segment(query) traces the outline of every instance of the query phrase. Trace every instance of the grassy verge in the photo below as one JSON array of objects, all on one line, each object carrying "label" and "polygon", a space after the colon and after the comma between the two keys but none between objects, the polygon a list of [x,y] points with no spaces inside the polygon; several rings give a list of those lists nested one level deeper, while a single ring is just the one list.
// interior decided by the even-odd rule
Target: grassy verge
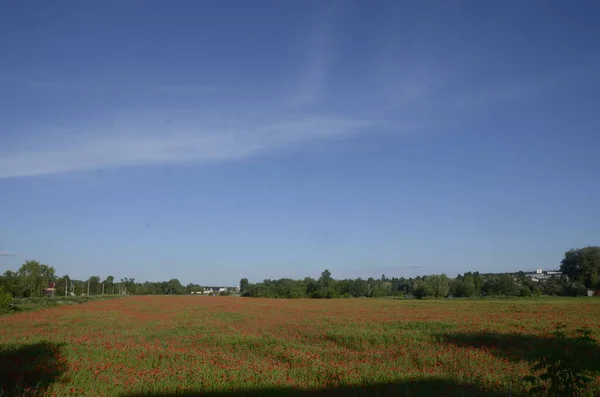
[{"label": "grassy verge", "polygon": [[69,305],[86,303],[91,301],[95,301],[109,299],[121,298],[124,295],[99,295],[95,296],[68,296],[46,297],[16,298],[13,299],[7,312],[0,312],[0,314],[31,311],[46,308]]}]

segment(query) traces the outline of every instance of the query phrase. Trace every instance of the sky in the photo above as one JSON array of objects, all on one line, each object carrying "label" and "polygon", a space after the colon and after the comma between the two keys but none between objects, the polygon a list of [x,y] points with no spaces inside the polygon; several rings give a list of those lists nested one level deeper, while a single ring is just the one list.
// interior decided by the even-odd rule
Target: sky
[{"label": "sky", "polygon": [[593,1],[292,1],[35,1],[3,2],[0,25],[0,251],[19,254],[0,257],[0,271],[15,270],[26,260],[37,260],[75,278],[116,276],[155,281],[172,279],[208,285],[236,285],[242,276],[256,282],[266,278],[318,276],[328,268],[334,278],[396,276],[443,273],[453,276],[466,271],[497,272],[557,268],[566,250],[600,243],[600,93],[600,3]]}]

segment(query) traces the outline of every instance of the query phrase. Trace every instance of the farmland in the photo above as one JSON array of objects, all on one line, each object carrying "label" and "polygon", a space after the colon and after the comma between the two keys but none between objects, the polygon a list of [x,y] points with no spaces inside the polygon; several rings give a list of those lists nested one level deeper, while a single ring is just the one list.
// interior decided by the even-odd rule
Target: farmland
[{"label": "farmland", "polygon": [[559,346],[550,336],[558,323],[566,323],[568,336],[577,328],[592,328],[595,342],[580,353],[579,362],[592,378],[587,395],[600,395],[600,352],[598,345],[600,322],[600,298],[562,298],[475,300],[431,300],[419,301],[378,299],[281,300],[222,297],[163,296],[134,296],[122,299],[94,301],[85,304],[58,307],[0,317],[0,378],[3,395],[94,396],[121,396],[125,397],[173,395],[239,396],[243,395],[300,396],[370,395],[409,396],[506,396],[509,390],[512,396],[526,396],[527,386],[521,378],[531,374],[534,363],[553,349],[572,349],[568,337]]}]

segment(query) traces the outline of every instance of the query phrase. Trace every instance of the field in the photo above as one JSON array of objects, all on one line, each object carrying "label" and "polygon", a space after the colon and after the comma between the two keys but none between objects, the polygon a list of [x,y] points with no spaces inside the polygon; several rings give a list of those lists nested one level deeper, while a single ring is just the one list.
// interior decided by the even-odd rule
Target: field
[{"label": "field", "polygon": [[[583,327],[593,329],[596,343],[600,335],[600,298],[576,299],[447,300],[427,301],[357,299],[323,300],[275,300],[227,297],[159,296],[139,296],[58,307],[0,317],[0,395],[97,396],[143,396],[204,395],[209,397],[254,395],[289,396],[349,396],[366,395],[407,396],[525,396],[528,385],[521,378],[532,373],[531,366],[541,357],[559,349],[574,349],[568,337],[558,345],[550,336],[557,323],[567,323],[567,333]],[[600,350],[597,343],[579,353],[581,367],[590,373],[593,380],[586,395],[600,396]]]}]

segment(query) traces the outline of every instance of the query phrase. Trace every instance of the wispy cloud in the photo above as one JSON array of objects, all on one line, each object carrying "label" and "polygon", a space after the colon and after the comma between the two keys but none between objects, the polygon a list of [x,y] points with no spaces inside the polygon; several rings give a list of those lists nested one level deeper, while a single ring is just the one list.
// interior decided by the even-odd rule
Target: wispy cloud
[{"label": "wispy cloud", "polygon": [[[282,94],[263,93],[244,100],[227,88],[219,89],[213,86],[195,83],[181,84],[128,82],[123,85],[92,81],[78,82],[26,83],[28,87],[43,90],[102,90],[115,93],[126,92],[130,98],[134,91],[141,101],[136,110],[129,107],[110,109],[107,115],[111,121],[98,122],[98,116],[71,124],[68,131],[58,131],[48,125],[32,127],[28,137],[11,144],[0,145],[0,178],[8,178],[44,175],[127,166],[199,163],[242,159],[259,154],[319,141],[372,131],[384,125],[383,119],[355,115],[351,109],[333,111],[323,99],[331,66],[334,47],[333,20],[337,9],[329,7],[318,13],[307,36],[303,38],[304,48],[300,70],[290,75],[290,80],[298,82],[293,89]],[[183,104],[187,109],[167,109],[160,105],[175,106]],[[319,108],[307,109],[306,105],[315,105]],[[219,101],[209,100],[216,95]],[[168,101],[160,94],[168,94]]]},{"label": "wispy cloud", "polygon": [[336,38],[335,25],[334,20],[339,9],[339,4],[330,3],[316,14],[316,19],[312,24],[311,28],[303,45],[306,52],[302,65],[302,69],[299,77],[294,100],[294,103],[298,105],[309,105],[317,103],[321,101],[326,87],[329,74],[334,64],[335,58]]},{"label": "wispy cloud", "polygon": [[[347,137],[384,128],[395,133],[404,133],[443,125],[448,117],[476,107],[493,107],[494,103],[519,99],[527,92],[540,91],[555,83],[552,79],[541,82],[530,81],[492,82],[484,87],[468,84],[464,76],[460,79],[426,56],[411,58],[409,53],[399,58],[394,41],[384,42],[369,61],[371,69],[359,69],[366,74],[342,84],[336,80],[335,67],[344,67],[335,56],[338,43],[335,19],[338,8],[323,9],[312,23],[305,38],[299,69],[287,76],[290,89],[283,92],[238,92],[236,86],[220,87],[195,81],[186,83],[158,82],[109,82],[90,81],[54,82],[32,81],[24,83],[25,90],[59,91],[58,98],[69,90],[103,92],[97,98],[98,106],[87,113],[73,115],[68,134],[51,117],[47,121],[38,117],[35,122],[0,126],[0,179],[129,166],[196,163],[235,160],[309,143]],[[20,84],[12,79],[5,78],[0,84]],[[119,97],[125,97],[123,106],[119,107]],[[385,37],[397,37],[392,30]],[[105,120],[99,115],[103,109],[106,114]]]},{"label": "wispy cloud", "polygon": [[160,127],[152,129],[98,131],[79,136],[75,135],[59,144],[36,149],[8,151],[6,149],[0,152],[0,178],[21,177],[125,166],[233,160],[291,145],[296,145],[311,141],[330,138],[360,132],[377,126],[380,122],[339,117],[321,117],[308,115],[303,117],[286,119],[259,124],[254,127],[244,127],[244,121],[223,130],[219,130],[199,121],[171,132],[165,129],[163,120],[155,120]]}]

